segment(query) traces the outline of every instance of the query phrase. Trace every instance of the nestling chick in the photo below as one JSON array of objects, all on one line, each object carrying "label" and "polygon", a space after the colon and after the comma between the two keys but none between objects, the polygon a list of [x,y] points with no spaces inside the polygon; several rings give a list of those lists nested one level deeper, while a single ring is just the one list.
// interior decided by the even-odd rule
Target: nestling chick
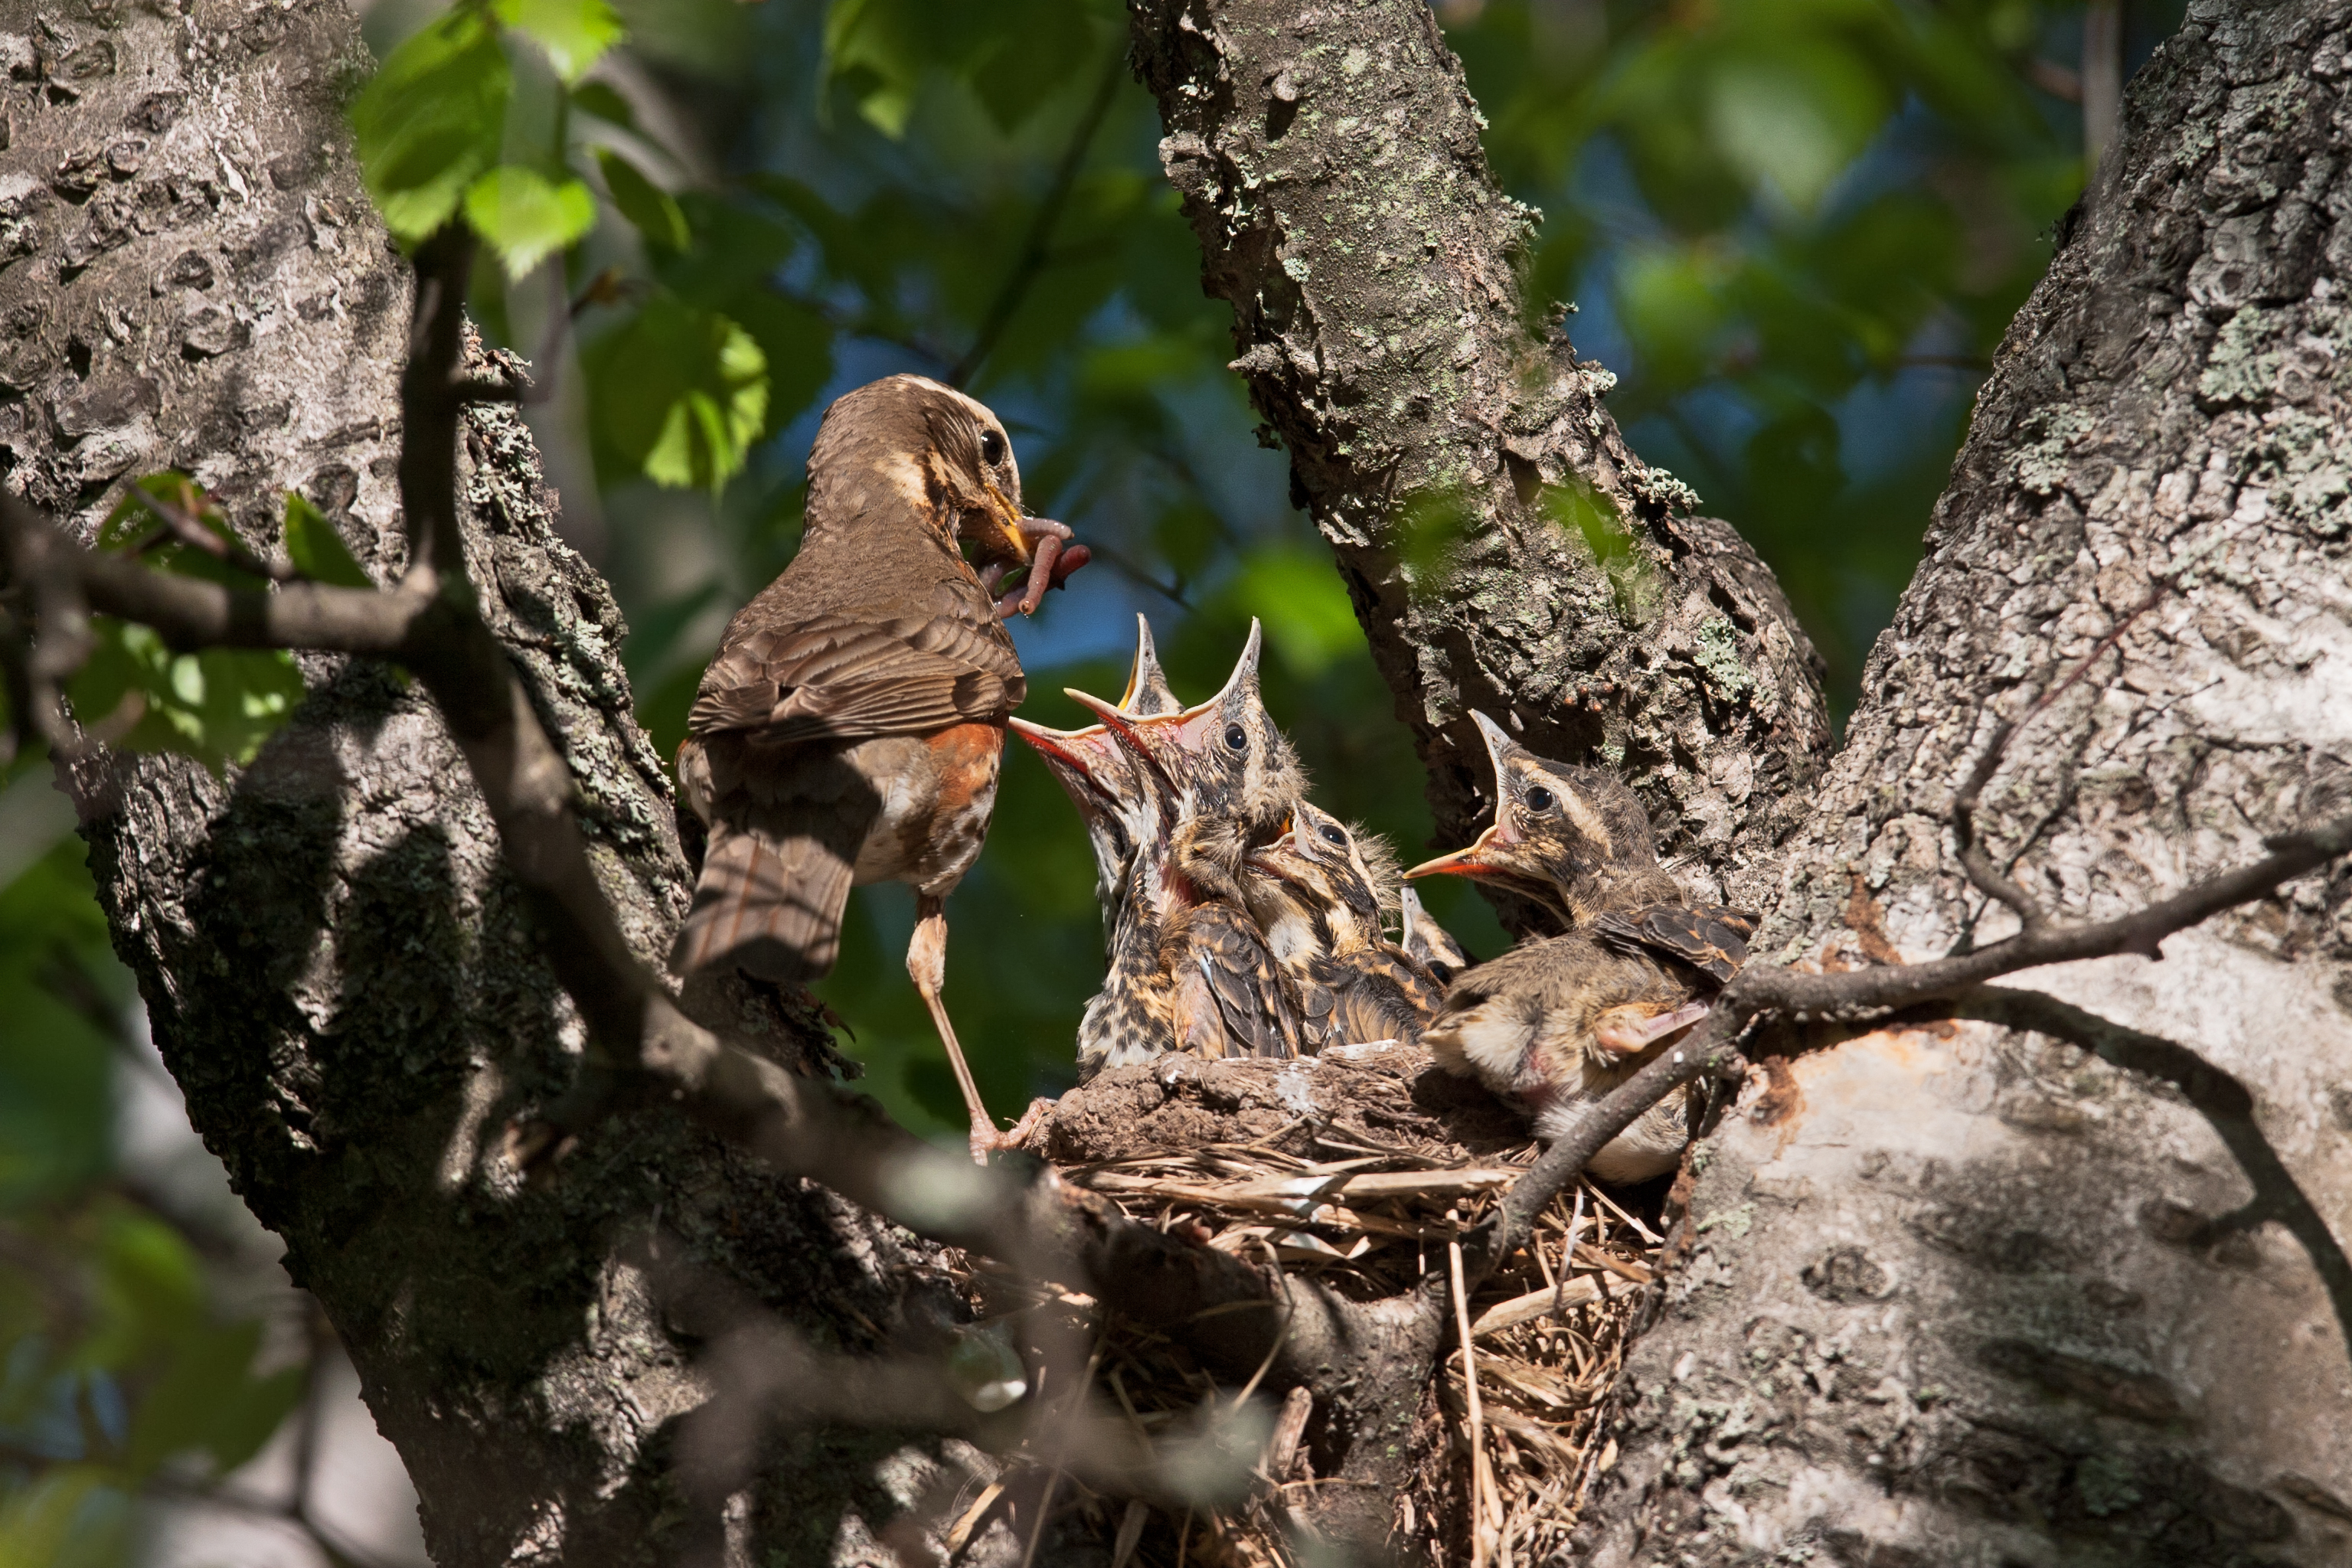
[{"label": "nestling chick", "polygon": [[[1645,1052],[1704,1016],[1710,997],[1743,963],[1757,918],[1743,911],[1689,902],[1657,862],[1649,820],[1630,788],[1609,773],[1549,763],[1520,747],[1483,714],[1474,714],[1496,766],[1496,820],[1471,847],[1414,868],[1407,877],[1451,873],[1496,883],[1541,905],[1569,928],[1569,935],[1525,942],[1504,957],[1458,975],[1423,1040],[1442,1064],[1529,1110],[1540,1136],[1552,1138],[1570,1125],[1582,1106],[1629,1077]],[[1605,1148],[1590,1167],[1605,1180],[1635,1181],[1670,1168],[1685,1141],[1687,1092],[1677,1090]]]},{"label": "nestling chick", "polygon": [[1427,969],[1385,938],[1381,918],[1394,894],[1393,858],[1383,840],[1361,834],[1306,801],[1295,805],[1290,832],[1248,852],[1243,883],[1245,899],[1277,960],[1297,986],[1310,1029],[1328,1017],[1318,1047],[1388,1040],[1418,1041],[1442,991]]},{"label": "nestling chick", "polygon": [[1171,786],[1175,814],[1172,868],[1203,896],[1239,903],[1240,861],[1251,845],[1270,841],[1307,787],[1307,777],[1295,751],[1264,705],[1259,679],[1263,628],[1255,617],[1244,650],[1224,688],[1216,696],[1180,713],[1135,720],[1081,692],[1069,695],[1097,710]]},{"label": "nestling chick", "polygon": [[[1172,1045],[1172,992],[1160,961],[1160,938],[1171,907],[1164,869],[1173,822],[1172,784],[1104,723],[1075,731],[1052,730],[1015,718],[1008,727],[1038,753],[1067,794],[1087,829],[1097,873],[1097,898],[1105,924],[1107,960],[1104,984],[1086,1007],[1078,1031],[1077,1052],[1081,1081],[1089,1080],[1106,1066],[1145,1060]],[[1137,649],[1125,691],[1112,709],[1129,719],[1172,716],[1181,710],[1160,664],[1148,621],[1139,615]]]},{"label": "nestling chick", "polygon": [[[1422,1038],[1442,1067],[1461,1076],[1475,1077],[1497,1096],[1527,1111],[1539,1138],[1549,1142],[1571,1128],[1583,1109],[1633,1074],[1652,1047],[1687,1027],[1706,1013],[1708,1003],[1693,999],[1688,980],[1668,974],[1654,959],[1614,952],[1587,935],[1531,940],[1457,978]],[[1600,1152],[1586,1167],[1593,1176],[1614,1183],[1639,1182],[1672,1168],[1687,1141],[1687,1096],[1678,1091],[1652,1108]]]},{"label": "nestling chick", "polygon": [[1631,788],[1610,773],[1547,762],[1516,742],[1485,713],[1472,712],[1495,769],[1495,821],[1471,846],[1414,867],[1404,874],[1408,880],[1437,873],[1464,876],[1507,889],[1542,906],[1564,931],[1601,910],[1680,900],[1681,890],[1658,865],[1649,819]]},{"label": "nestling chick", "polygon": [[1401,928],[1399,944],[1407,954],[1423,965],[1442,987],[1450,984],[1454,978],[1475,963],[1455,939],[1426,913],[1416,890],[1409,885],[1400,885]]},{"label": "nestling chick", "polygon": [[1296,757],[1264,709],[1255,677],[1262,634],[1256,626],[1225,689],[1191,710],[1139,712],[1073,690],[1070,695],[1103,716],[1107,732],[1124,752],[1131,798],[1144,805],[1131,822],[1132,857],[1113,917],[1108,974],[1081,1024],[1079,1052],[1082,1077],[1179,1048],[1206,1057],[1298,1055],[1305,1041],[1297,1001],[1238,897],[1236,872],[1256,802],[1269,791],[1304,785]]}]

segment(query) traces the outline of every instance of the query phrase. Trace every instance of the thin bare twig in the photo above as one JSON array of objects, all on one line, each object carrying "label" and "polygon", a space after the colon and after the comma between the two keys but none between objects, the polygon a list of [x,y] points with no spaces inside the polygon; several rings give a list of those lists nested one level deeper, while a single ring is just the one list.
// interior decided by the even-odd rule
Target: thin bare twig
[{"label": "thin bare twig", "polygon": [[1974,767],[1955,795],[1951,807],[1951,819],[1960,862],[1970,883],[1986,895],[2009,907],[2019,918],[2021,929],[2031,931],[2040,928],[2047,918],[2041,905],[2023,889],[1994,867],[1976,834],[1975,809],[1982,791],[1999,767],[2016,726],[2005,720],[1997,721]]},{"label": "thin bare twig", "polygon": [[274,582],[301,581],[304,574],[289,561],[266,561],[239,542],[213,531],[197,515],[136,484],[127,491],[163,523],[164,533],[178,542],[209,555],[247,574]]},{"label": "thin bare twig", "polygon": [[965,386],[997,344],[1046,264],[1050,241],[1074,187],[1078,170],[1108,111],[1120,80],[1126,74],[1126,50],[1114,45],[1094,94],[1084,110],[1030,226],[1012,269],[988,308],[972,343],[949,374],[950,385]]}]

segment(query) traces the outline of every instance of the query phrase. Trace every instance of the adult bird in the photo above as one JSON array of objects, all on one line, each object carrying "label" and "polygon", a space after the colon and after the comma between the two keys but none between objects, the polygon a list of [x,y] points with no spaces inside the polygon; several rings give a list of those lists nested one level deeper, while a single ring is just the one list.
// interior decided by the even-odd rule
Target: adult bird
[{"label": "adult bird", "polygon": [[[775,984],[802,984],[831,971],[849,888],[888,879],[912,884],[919,901],[906,967],[933,1021],[967,1102],[976,1159],[996,1137],[942,1004],[947,897],[977,858],[992,812],[1005,726],[1026,685],[1003,616],[1029,611],[1087,557],[1063,524],[1026,515],[1013,447],[999,419],[979,402],[922,376],[895,375],[846,393],[826,410],[811,449],[803,544],[781,576],[735,615],[698,689],[677,763],[682,796],[710,834],[698,888],[670,958],[681,977],[730,966]],[[997,597],[1007,574],[1026,568],[1025,583]]]},{"label": "adult bird", "polygon": [[[1485,714],[1474,713],[1496,771],[1496,820],[1472,845],[1414,868],[1404,875],[1459,874],[1507,888],[1546,910],[1566,928],[1563,936],[1531,941],[1455,978],[1423,1041],[1448,1070],[1475,1078],[1528,1112],[1547,1140],[1567,1130],[1581,1107],[1629,1076],[1654,1051],[1706,1012],[1710,998],[1743,963],[1757,917],[1747,912],[1690,900],[1657,860],[1649,817],[1629,786],[1612,773],[1549,762],[1519,745]],[[1635,1181],[1671,1167],[1685,1142],[1687,1095],[1678,1090],[1601,1151],[1590,1168],[1605,1180]]]}]

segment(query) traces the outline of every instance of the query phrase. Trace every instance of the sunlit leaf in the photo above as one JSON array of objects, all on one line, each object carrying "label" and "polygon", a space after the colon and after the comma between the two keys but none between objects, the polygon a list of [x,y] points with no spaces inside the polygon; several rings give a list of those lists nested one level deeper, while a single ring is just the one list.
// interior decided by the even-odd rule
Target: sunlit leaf
[{"label": "sunlit leaf", "polygon": [[1541,504],[1556,523],[1584,545],[1609,579],[1619,616],[1630,625],[1638,625],[1651,618],[1661,593],[1654,573],[1633,547],[1632,534],[1612,499],[1586,483],[1575,482],[1543,488]]},{"label": "sunlit leaf", "polygon": [[436,231],[454,215],[469,184],[497,159],[512,85],[510,66],[494,31],[476,9],[458,8],[418,32],[393,53],[352,105],[351,114],[364,180],[394,235],[413,243]]},{"label": "sunlit leaf", "polygon": [[[184,517],[192,517],[226,547],[241,542],[209,495],[186,474],[167,471],[141,478],[129,487],[100,524],[98,539],[100,549],[124,550],[146,543],[140,558],[150,566],[235,587],[259,588],[267,580],[210,551],[184,543],[165,530],[163,521],[142,497],[151,497]],[[152,543],[160,536],[167,542]]]},{"label": "sunlit leaf", "polygon": [[228,763],[248,763],[265,742],[289,719],[306,692],[291,655],[282,650],[207,649],[194,653],[174,653],[151,627],[102,616],[93,616],[94,651],[66,688],[79,721],[126,750],[177,752],[195,758],[217,773]]},{"label": "sunlit leaf", "polygon": [[576,82],[606,51],[625,37],[625,28],[606,0],[494,0],[494,12],[502,23],[534,40],[546,53],[558,76],[567,83]]},{"label": "sunlit leaf", "polygon": [[685,249],[692,238],[684,213],[676,198],[654,183],[625,157],[608,148],[599,148],[595,155],[614,205],[649,242],[675,250]]},{"label": "sunlit leaf", "polygon": [[1774,48],[1747,47],[1715,63],[1706,100],[1707,120],[1721,157],[1798,213],[1811,213],[1853,161],[1865,149],[1893,108],[1885,89],[1849,50],[1822,39],[1790,39]]},{"label": "sunlit leaf", "polygon": [[595,199],[584,183],[573,177],[554,184],[533,169],[509,163],[488,172],[467,187],[464,205],[468,222],[498,254],[510,278],[521,279],[550,255],[562,250],[586,234],[595,221]]},{"label": "sunlit leaf", "polygon": [[334,526],[311,502],[296,491],[287,491],[283,529],[288,555],[297,569],[317,583],[352,588],[372,588],[377,585],[352,555]]},{"label": "sunlit leaf", "polygon": [[598,342],[589,354],[593,401],[600,431],[625,459],[662,486],[719,488],[740,469],[765,421],[769,384],[765,354],[744,328],[721,314],[694,309],[674,299],[657,296],[628,325]]},{"label": "sunlit leaf", "polygon": [[1258,550],[1241,563],[1236,584],[1242,608],[1262,619],[1268,640],[1293,671],[1309,679],[1319,676],[1339,658],[1366,647],[1364,635],[1328,552],[1286,545]]}]

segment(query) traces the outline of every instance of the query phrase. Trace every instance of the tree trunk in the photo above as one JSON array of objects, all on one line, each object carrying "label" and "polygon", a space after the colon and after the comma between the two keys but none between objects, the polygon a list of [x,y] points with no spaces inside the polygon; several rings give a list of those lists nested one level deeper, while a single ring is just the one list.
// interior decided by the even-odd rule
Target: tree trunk
[{"label": "tree trunk", "polygon": [[1816,656],[1769,571],[1727,524],[1689,513],[1697,497],[1630,452],[1600,400],[1615,378],[1597,363],[1580,363],[1557,324],[1532,332],[1517,266],[1535,215],[1496,190],[1477,136],[1483,122],[1428,5],[1412,0],[1312,7],[1289,0],[1130,0],[1136,63],[1163,112],[1162,162],[1202,245],[1205,290],[1234,307],[1235,368],[1291,459],[1293,492],[1331,543],[1378,663],[1425,763],[1439,838],[1459,845],[1491,809],[1489,763],[1468,712],[1496,716],[1539,753],[1615,767],[1642,791],[1666,853],[1693,856],[1683,873],[1705,895],[1754,900],[1769,892],[1775,846],[1797,822],[1829,740]]},{"label": "tree trunk", "polygon": [[[2203,7],[2135,86],[2096,205],[2015,327],[1843,758],[1817,778],[1825,733],[1806,646],[1753,553],[1627,452],[1596,400],[1607,376],[1526,331],[1511,258],[1527,219],[1491,190],[1461,78],[1419,0],[1338,6],[1138,0],[1137,58],[1169,116],[1168,163],[1203,239],[1210,288],[1235,303],[1243,367],[1327,534],[1431,768],[1443,833],[1475,825],[1486,773],[1461,714],[1490,703],[1542,751],[1626,770],[1706,890],[1778,902],[1768,951],[1831,967],[1931,955],[2015,923],[1969,889],[1946,823],[1995,713],[2024,721],[1979,814],[1992,850],[2062,916],[2112,912],[2253,855],[2259,836],[2342,807],[2345,508],[2332,376],[2347,261],[2342,40],[2304,6]],[[436,1562],[871,1561],[890,1521],[989,1463],[963,1444],[844,1427],[799,1430],[715,1490],[675,1471],[678,1423],[707,1396],[691,1348],[747,1301],[816,1343],[855,1351],[931,1345],[957,1308],[936,1253],[808,1184],[782,1180],[656,1110],[604,1127],[541,1188],[509,1177],[499,1131],[572,1079],[580,1030],[533,946],[487,816],[430,703],[381,666],[319,658],[297,722],[226,780],[170,759],[98,759],[73,770],[103,899],[197,1125],[349,1342],[372,1407],[413,1471]],[[1738,1117],[1703,1152],[1685,1261],[1635,1358],[1618,1465],[1589,1532],[1601,1562],[2326,1562],[2352,1539],[2352,1375],[2310,1264],[2275,1227],[2217,1225],[2250,1186],[2183,1099],[2042,1038],[1961,1023],[1877,1033],[1802,1058],[1766,1121]],[[93,8],[68,23],[5,5],[12,143],[0,155],[0,426],[11,486],[89,531],[118,478],[176,464],[205,479],[257,545],[273,541],[279,489],[305,488],[382,578],[401,564],[392,469],[408,283],[358,188],[338,105],[365,63],[340,7]],[[631,720],[610,595],[559,542],[528,437],[506,411],[467,427],[469,565],[489,616],[578,776],[607,892],[647,959],[662,952],[688,894],[663,769]],[[2352,1212],[2352,1029],[2337,1010],[2346,877],[2336,874],[2173,942],[2170,960],[2113,959],[2032,977],[2072,1002],[2190,1045],[2252,1089],[2257,1121],[2323,1215]],[[1191,1114],[1174,1092],[1134,1110],[1146,1132]],[[822,1047],[783,1021],[773,1044],[804,1068]],[[976,1558],[1019,1552],[999,1526]]]},{"label": "tree trunk", "polygon": [[[2000,717],[2021,722],[1976,814],[1991,857],[2056,917],[2118,914],[2261,853],[2260,838],[2343,810],[2352,778],[2352,601],[2346,595],[2344,298],[2352,281],[2352,185],[2342,7],[2200,4],[2131,87],[2123,132],[2045,280],[2011,329],[1927,541],[1927,557],[1872,658],[1848,741],[1791,846],[1772,946],[1823,968],[1931,957],[2015,931],[2018,917],[1969,887],[1956,856],[1951,804]],[[1801,1110],[1734,1121],[1705,1152],[1688,1259],[1632,1365],[1619,1490],[1598,1502],[1595,1563],[1787,1562],[1822,1549],[1843,1563],[2340,1563],[2352,1550],[2352,1365],[2312,1259],[2276,1225],[2212,1221],[2262,1195],[2184,1098],[2044,1037],[1976,1022],[1876,1032],[1795,1064]],[[2257,1125],[2339,1237],[2352,1219],[2352,986],[2346,984],[2352,875],[2339,867],[2168,942],[2162,963],[2126,956],[2032,972],[2013,981],[2186,1046],[2251,1089]]]},{"label": "tree trunk", "polygon": [[[818,1342],[853,1348],[936,1336],[960,1309],[931,1249],[808,1184],[784,1180],[659,1111],[609,1124],[542,1191],[518,1187],[498,1149],[502,1126],[567,1086],[580,1063],[581,1028],[533,944],[489,819],[432,703],[383,665],[307,658],[310,700],[251,767],[219,779],[184,760],[101,756],[72,770],[101,897],[195,1125],[349,1345],[372,1410],[417,1483],[428,1546],[439,1564],[668,1562],[722,1535],[740,1559],[853,1560],[935,1475],[960,1481],[976,1451],[864,1430],[814,1430],[727,1503],[685,1492],[668,1465],[676,1424],[706,1397],[683,1328],[712,1330],[667,1296],[690,1256],[699,1296],[751,1300]],[[342,5],[89,6],[68,21],[16,0],[0,9],[13,142],[0,155],[0,368],[14,396],[0,411],[10,486],[89,534],[123,479],[170,467],[197,475],[257,547],[275,544],[286,488],[311,496],[382,582],[404,563],[394,473],[411,279],[361,189],[341,109],[370,65]],[[465,431],[468,566],[488,616],[572,768],[605,889],[643,957],[657,963],[688,898],[665,768],[635,723],[617,651],[625,629],[604,582],[561,542],[530,437],[510,409],[482,409]]]}]

